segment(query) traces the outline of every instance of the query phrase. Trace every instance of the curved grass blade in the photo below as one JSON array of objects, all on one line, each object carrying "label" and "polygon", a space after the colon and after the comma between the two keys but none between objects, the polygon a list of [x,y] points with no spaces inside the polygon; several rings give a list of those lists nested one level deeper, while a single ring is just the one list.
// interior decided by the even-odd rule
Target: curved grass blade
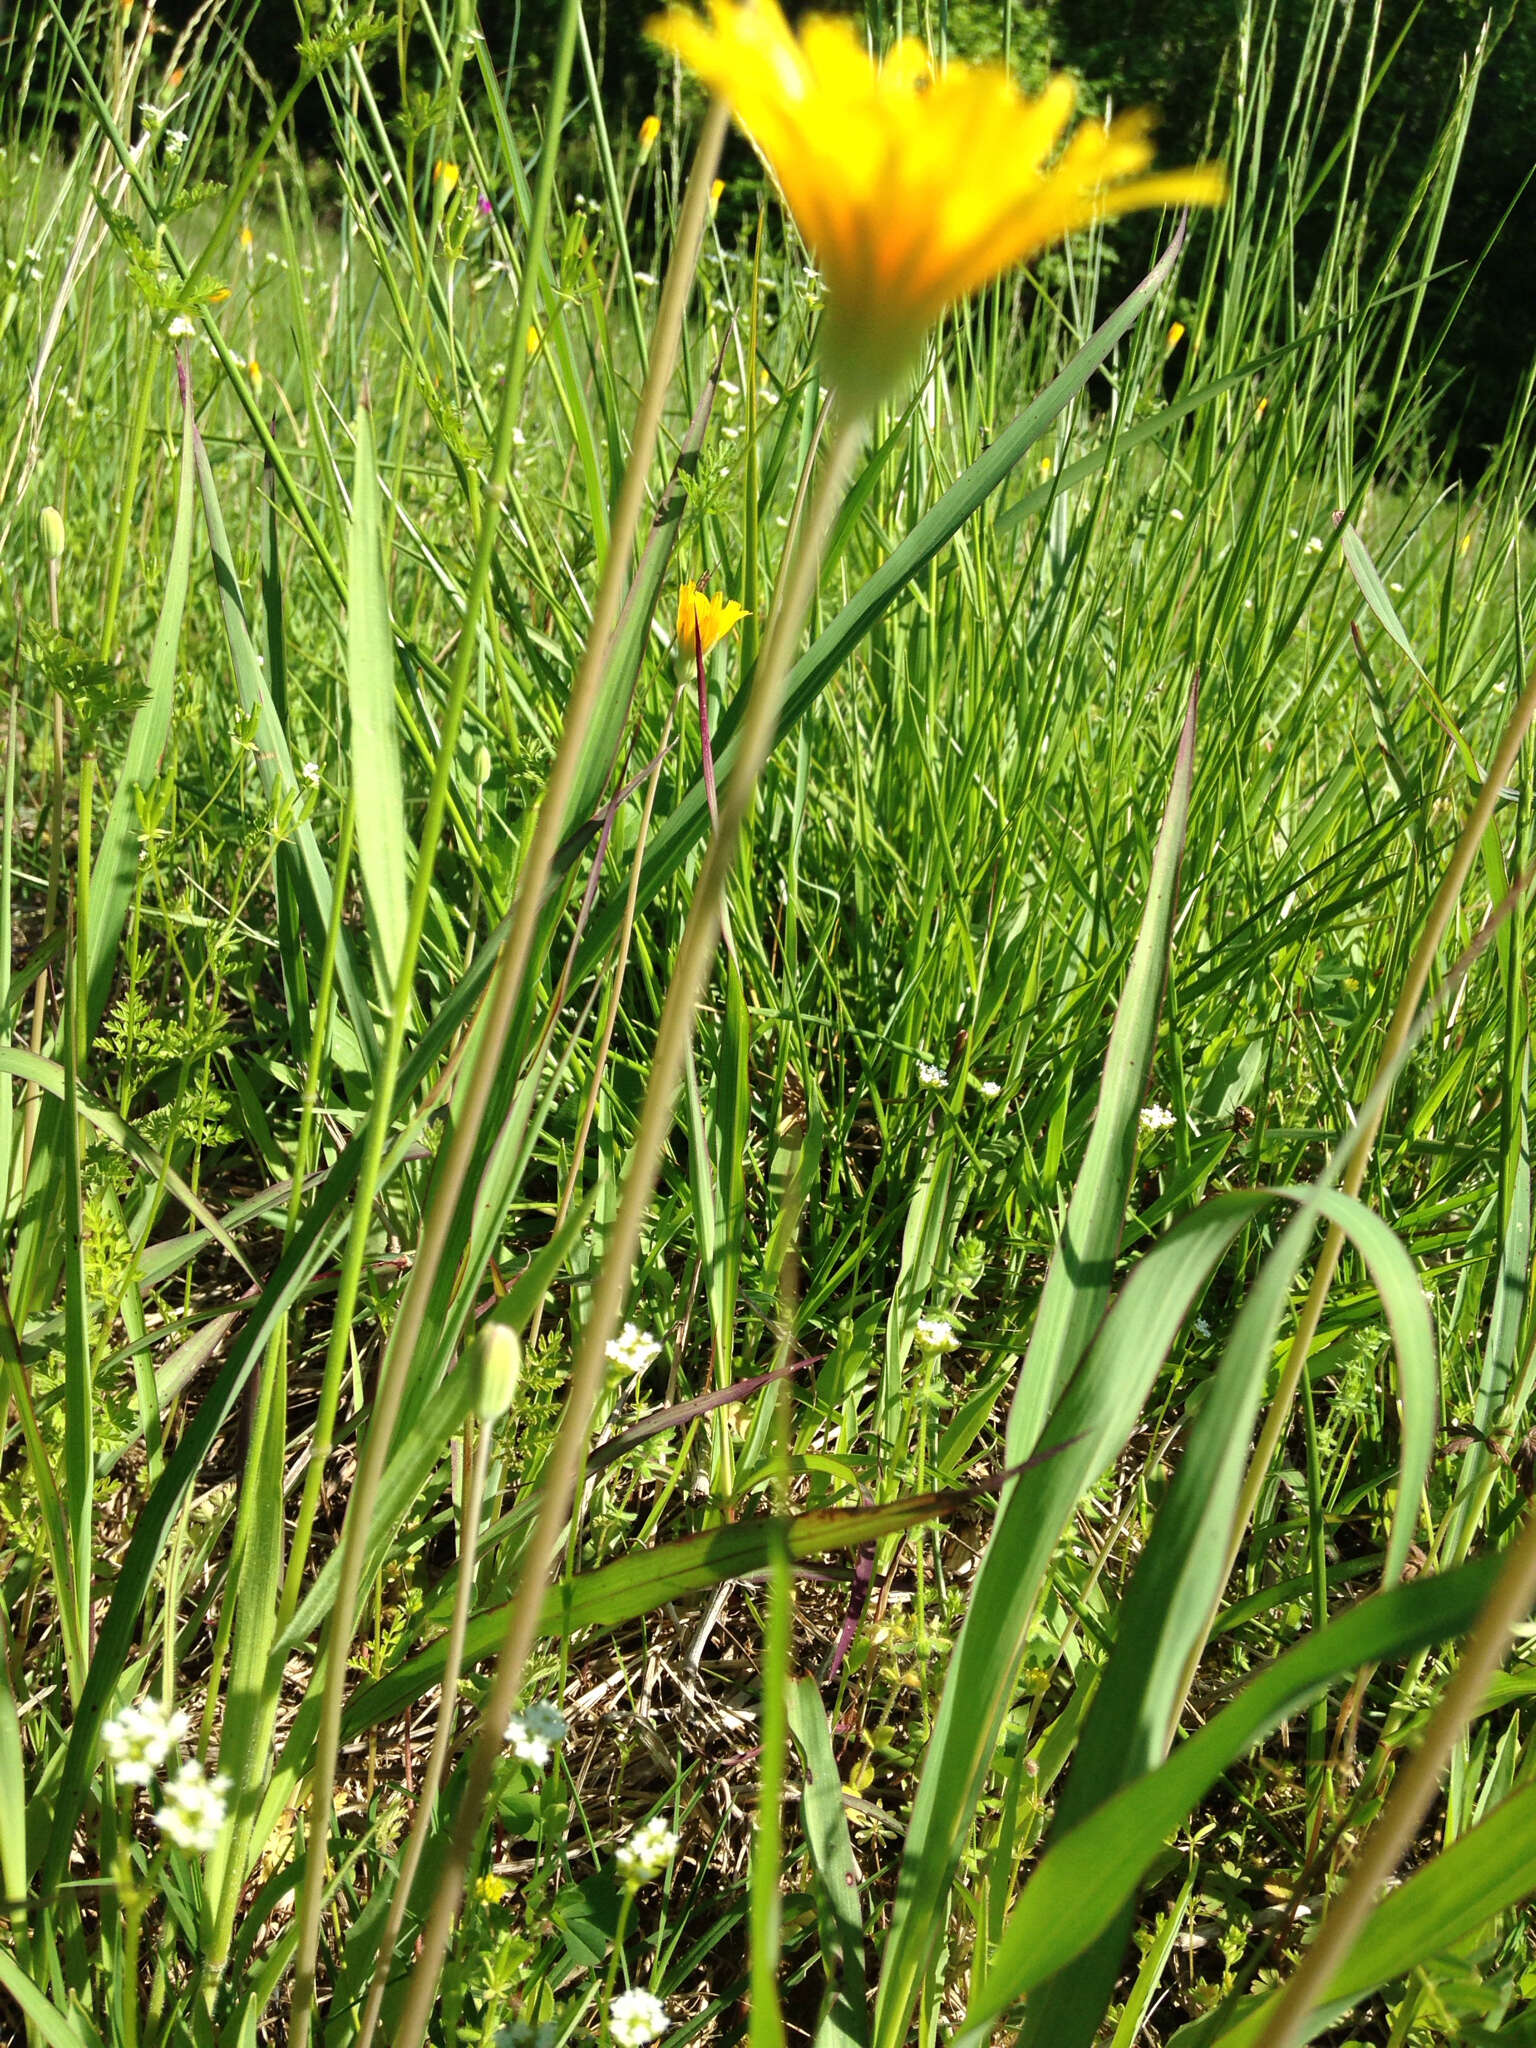
[{"label": "curved grass blade", "polygon": [[[1330,1983],[1325,2003],[1309,2015],[1302,2038],[1309,2040],[1344,2017],[1360,2000],[1450,1952],[1497,1916],[1536,1894],[1536,1786],[1524,1786],[1499,1805],[1486,1819],[1413,1874],[1379,1903],[1346,1963]],[[1168,2048],[1255,2048],[1275,2007],[1277,1992],[1244,2001],[1236,2016],[1215,2014],[1178,2031]]]},{"label": "curved grass blade", "polygon": [[1026,1994],[1093,1941],[1134,1892],[1150,1862],[1233,1763],[1335,1681],[1367,1665],[1402,1657],[1464,1633],[1472,1626],[1497,1577],[1500,1559],[1494,1557],[1371,1595],[1283,1654],[1196,1734],[1178,1746],[1160,1767],[1124,1788],[1045,1852],[1025,1888],[954,2048],[979,2048],[1006,2004]]},{"label": "curved grass blade", "polygon": [[1011,1464],[1072,1434],[1082,1439],[1070,1454],[1020,1480],[1003,1498],[955,1649],[914,1804],[881,1976],[874,2035],[878,2048],[898,2048],[943,1925],[950,1887],[1006,1712],[1041,1579],[1058,1535],[1080,1495],[1125,1442],[1162,1357],[1231,1237],[1254,1212],[1252,1198],[1232,1197],[1189,1219],[1138,1266],[1091,1357],[1083,1358],[1106,1305],[1134,1162],[1139,1113],[1147,1085],[1168,953],[1192,782],[1196,702],[1192,692],[1153,865],[1141,927],[1108,1049],[1098,1107],[1082,1169],[1042,1294],[1009,1420],[1006,1452]]},{"label": "curved grass blade", "polygon": [[[1382,1300],[1397,1351],[1404,1412],[1403,1472],[1388,1550],[1387,1577],[1401,1576],[1432,1451],[1436,1404],[1435,1362],[1428,1307],[1411,1258],[1388,1226],[1358,1202],[1332,1189],[1284,1190],[1300,1204],[1245,1301],[1120,1608],[1116,1628],[1055,1819],[1056,1830],[1068,1831],[1115,1790],[1158,1764],[1181,1712],[1188,1675],[1205,1639],[1219,1596],[1251,1439],[1282,1315],[1320,1214],[1344,1228],[1361,1252]],[[1098,1942],[1042,1988],[1028,2009],[1019,2039],[1031,2048],[1092,2042],[1112,1998],[1128,1934],[1128,1908]]]}]

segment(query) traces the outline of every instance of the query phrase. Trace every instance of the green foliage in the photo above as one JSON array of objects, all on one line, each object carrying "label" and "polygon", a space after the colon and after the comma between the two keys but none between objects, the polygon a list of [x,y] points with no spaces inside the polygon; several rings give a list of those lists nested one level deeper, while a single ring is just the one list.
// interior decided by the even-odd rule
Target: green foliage
[{"label": "green foliage", "polygon": [[[1178,157],[1227,136],[1235,199],[1190,242],[1089,236],[958,310],[870,432],[794,660],[633,1261],[611,1256],[710,827],[697,673],[672,647],[677,584],[702,577],[753,612],[703,674],[717,789],[730,792],[817,433],[816,303],[800,247],[744,148],[706,236],[632,546],[620,510],[690,143],[626,0],[585,16],[567,119],[530,94],[558,65],[546,24],[444,7],[306,20],[314,113],[251,83],[268,11],[149,39],[115,1],[8,30],[0,127],[0,541],[17,628],[5,658],[0,1081],[3,1684],[0,1688],[0,1977],[19,2038],[80,2048],[238,2048],[295,2032],[304,1876],[316,1872],[316,2033],[355,2048],[371,1993],[392,2042],[466,1814],[469,1886],[430,2000],[433,2043],[624,2037],[623,1996],[653,1991],[678,2032],[867,2043],[1258,2041],[1435,1730],[1528,1519],[1532,1394],[1527,745],[1509,737],[1532,641],[1529,407],[1518,375],[1474,483],[1436,422],[1479,340],[1466,223],[1504,205],[1530,35],[1521,17],[1455,94],[1472,10],[1381,10],[1300,5],[1228,6],[885,4],[875,28],[1081,70],[1090,98],[1160,97]],[[1407,1868],[1328,1972],[1303,2030],[1402,2044],[1524,2038],[1536,1685],[1524,1644],[1450,1726],[1443,1802],[1410,1830]],[[527,1565],[604,1272],[628,1288],[546,1591]],[[560,1704],[567,1734],[504,1744],[478,1806],[470,1754],[510,1621],[536,1625],[523,1706]],[[623,585],[538,882],[531,851],[608,563]],[[1348,1238],[1287,1408],[1277,1390],[1320,1220]],[[166,1831],[167,1785],[192,1758],[232,1780],[211,1848]],[[116,1718],[149,1699],[192,1722],[142,1784]],[[652,1819],[680,1840],[643,1879],[619,1852]],[[1411,1044],[1388,1037],[1415,963],[1433,971]],[[1485,270],[1511,301],[1524,257],[1513,219]],[[478,1370],[487,1331],[522,1361],[492,1402]],[[1356,1194],[1331,1186],[1379,1109],[1381,1134]],[[509,931],[526,888],[529,962],[505,1002]],[[643,165],[632,129],[641,104],[667,120]]]}]

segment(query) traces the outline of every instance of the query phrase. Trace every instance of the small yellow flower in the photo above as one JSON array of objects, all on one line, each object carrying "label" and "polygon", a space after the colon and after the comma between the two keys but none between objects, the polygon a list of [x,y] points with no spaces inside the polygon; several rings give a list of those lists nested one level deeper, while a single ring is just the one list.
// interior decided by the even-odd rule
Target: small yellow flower
[{"label": "small yellow flower", "polygon": [[239,230],[238,237],[239,244],[242,250],[248,252],[252,250],[254,243],[253,231],[248,224],[242,224]]},{"label": "small yellow flower", "polygon": [[445,202],[453,194],[460,181],[460,167],[455,161],[440,159],[435,162],[433,169],[433,179],[442,189],[442,196]]},{"label": "small yellow flower", "polygon": [[738,602],[700,591],[693,582],[684,583],[680,591],[676,627],[676,637],[679,649],[691,656],[699,648],[706,657],[716,644],[733,630],[748,613]]},{"label": "small yellow flower", "polygon": [[711,183],[709,199],[712,213],[717,210],[725,189],[725,184],[724,180],[717,178]]},{"label": "small yellow flower", "polygon": [[476,1896],[481,1902],[489,1906],[495,1906],[503,1900],[509,1888],[506,1880],[494,1874],[488,1874],[478,1879],[474,1887]]},{"label": "small yellow flower", "polygon": [[258,360],[254,354],[248,359],[246,369],[255,395],[259,398],[263,389],[264,378],[262,370]]},{"label": "small yellow flower", "polygon": [[1166,350],[1171,353],[1185,337],[1187,331],[1184,323],[1176,320],[1169,327],[1166,339]]},{"label": "small yellow flower", "polygon": [[212,305],[221,304],[229,299],[231,295],[230,288],[221,286],[214,289],[207,294],[207,304]]},{"label": "small yellow flower", "polygon": [[1267,412],[1269,405],[1268,397],[1261,397],[1256,404],[1254,414],[1255,422],[1261,421]]},{"label": "small yellow flower", "polygon": [[543,346],[543,336],[536,325],[530,324],[526,337],[525,348],[526,356],[531,359],[539,354]]},{"label": "small yellow flower", "polygon": [[1042,456],[1039,461],[1039,474],[1042,480],[1046,480],[1051,476],[1053,468],[1053,461],[1051,456],[1047,454]]},{"label": "small yellow flower", "polygon": [[1226,195],[1225,173],[1216,163],[1152,175],[1151,117],[1140,111],[1082,124],[1062,147],[1076,99],[1071,79],[1056,75],[1038,98],[1026,97],[1004,66],[953,64],[937,72],[921,43],[907,38],[878,65],[846,20],[812,16],[792,35],[777,0],[707,0],[708,19],[676,0],[648,31],[725,100],[765,161],[827,285],[823,345],[827,370],[846,407],[861,410],[900,376],[943,311],[1008,268],[1096,220],[1143,207],[1217,203]]},{"label": "small yellow flower", "polygon": [[639,161],[642,165],[648,160],[660,136],[661,124],[658,116],[652,115],[647,117],[642,121],[639,131]]}]

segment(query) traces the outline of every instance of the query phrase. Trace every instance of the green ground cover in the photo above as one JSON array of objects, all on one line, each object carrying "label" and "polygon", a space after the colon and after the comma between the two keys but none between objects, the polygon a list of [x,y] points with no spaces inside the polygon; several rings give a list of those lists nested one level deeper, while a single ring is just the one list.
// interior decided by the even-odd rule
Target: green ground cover
[{"label": "green ground cover", "polygon": [[[1216,137],[1234,193],[1142,280],[1087,234],[962,307],[872,423],[836,521],[725,903],[676,1097],[650,1086],[713,862],[696,669],[674,645],[685,580],[747,607],[705,669],[721,804],[730,806],[792,530],[820,463],[819,281],[764,181],[693,201],[703,238],[652,456],[640,440],[703,108],[680,82],[655,146],[603,126],[586,23],[567,6],[547,104],[512,99],[469,9],[414,15],[403,114],[378,107],[406,33],[386,14],[316,29],[302,56],[333,117],[334,154],[309,162],[217,16],[175,39],[118,5],[40,23],[0,163],[0,554],[6,584],[0,1197],[4,1197],[0,1990],[16,2040],[102,2044],[612,2039],[691,2038],[886,2048],[908,2041],[1465,2043],[1533,2038],[1531,1665],[1532,1380],[1526,890],[1532,864],[1530,377],[1477,484],[1450,481],[1429,425],[1442,395],[1425,307],[1477,257],[1442,236],[1487,51],[1383,223],[1376,161],[1322,133],[1340,7],[1316,0],[1309,63],[1277,109],[1263,9],[1245,7]],[[1374,68],[1329,86],[1368,105]],[[656,1139],[654,1197],[631,1174]]]}]

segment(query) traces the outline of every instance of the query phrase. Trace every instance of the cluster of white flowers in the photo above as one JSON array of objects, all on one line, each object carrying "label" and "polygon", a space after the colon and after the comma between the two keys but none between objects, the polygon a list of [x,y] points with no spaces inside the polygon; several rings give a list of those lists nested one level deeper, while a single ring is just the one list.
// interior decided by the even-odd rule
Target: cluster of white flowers
[{"label": "cluster of white flowers", "polygon": [[569,1726],[558,1709],[546,1702],[535,1702],[511,1714],[504,1738],[517,1758],[537,1769],[544,1769],[549,1764],[554,1748],[565,1739]]},{"label": "cluster of white flowers", "polygon": [[667,2030],[668,2018],[664,2004],[649,1991],[631,1990],[614,1997],[609,2012],[609,2031],[616,2048],[640,2048],[657,2039]]},{"label": "cluster of white flowers", "polygon": [[625,1374],[638,1377],[648,1370],[662,1351],[661,1342],[647,1331],[642,1331],[632,1322],[626,1321],[618,1337],[607,1341],[605,1354],[609,1362]]},{"label": "cluster of white flowers", "polygon": [[1175,1120],[1173,1112],[1165,1106],[1157,1103],[1151,1103],[1141,1109],[1139,1119],[1142,1130],[1147,1133],[1155,1134],[1173,1127]]},{"label": "cluster of white flowers", "polygon": [[981,1095],[988,1100],[995,1100],[1002,1094],[1002,1084],[992,1078],[981,1078],[976,1081],[976,1085]]},{"label": "cluster of white flowers", "polygon": [[148,1786],[190,1731],[190,1720],[183,1710],[167,1710],[160,1701],[152,1697],[129,1705],[105,1722],[102,1729],[102,1748],[120,1783],[133,1786]]},{"label": "cluster of white flowers", "polygon": [[615,1852],[615,1868],[625,1885],[638,1886],[660,1875],[672,1860],[678,1846],[678,1837],[658,1816],[637,1829]]},{"label": "cluster of white flowers", "polygon": [[171,320],[167,329],[168,336],[173,339],[193,338],[197,332],[196,326],[190,317],[184,314],[177,314]]},{"label": "cluster of white flowers", "polygon": [[161,1804],[155,1815],[156,1824],[168,1840],[188,1854],[206,1854],[216,1846],[226,1817],[230,1779],[221,1775],[207,1779],[199,1762],[185,1762],[177,1776],[164,1784]]},{"label": "cluster of white flowers", "polygon": [[951,1323],[945,1319],[925,1316],[918,1318],[914,1331],[915,1341],[920,1350],[929,1354],[940,1354],[952,1352],[958,1348],[959,1339]]},{"label": "cluster of white flowers", "polygon": [[931,1088],[942,1088],[947,1086],[948,1080],[947,1070],[941,1066],[927,1061],[919,1061],[917,1068],[917,1075],[920,1085]]},{"label": "cluster of white flowers", "polygon": [[[153,1697],[129,1705],[103,1723],[102,1750],[120,1784],[147,1788],[176,1755],[179,1745],[190,1732],[190,1718],[181,1709],[168,1709]],[[180,1762],[175,1773],[162,1782],[154,1823],[168,1841],[189,1854],[206,1854],[215,1847],[226,1818],[230,1781],[222,1775],[209,1779],[198,1761]]]}]

